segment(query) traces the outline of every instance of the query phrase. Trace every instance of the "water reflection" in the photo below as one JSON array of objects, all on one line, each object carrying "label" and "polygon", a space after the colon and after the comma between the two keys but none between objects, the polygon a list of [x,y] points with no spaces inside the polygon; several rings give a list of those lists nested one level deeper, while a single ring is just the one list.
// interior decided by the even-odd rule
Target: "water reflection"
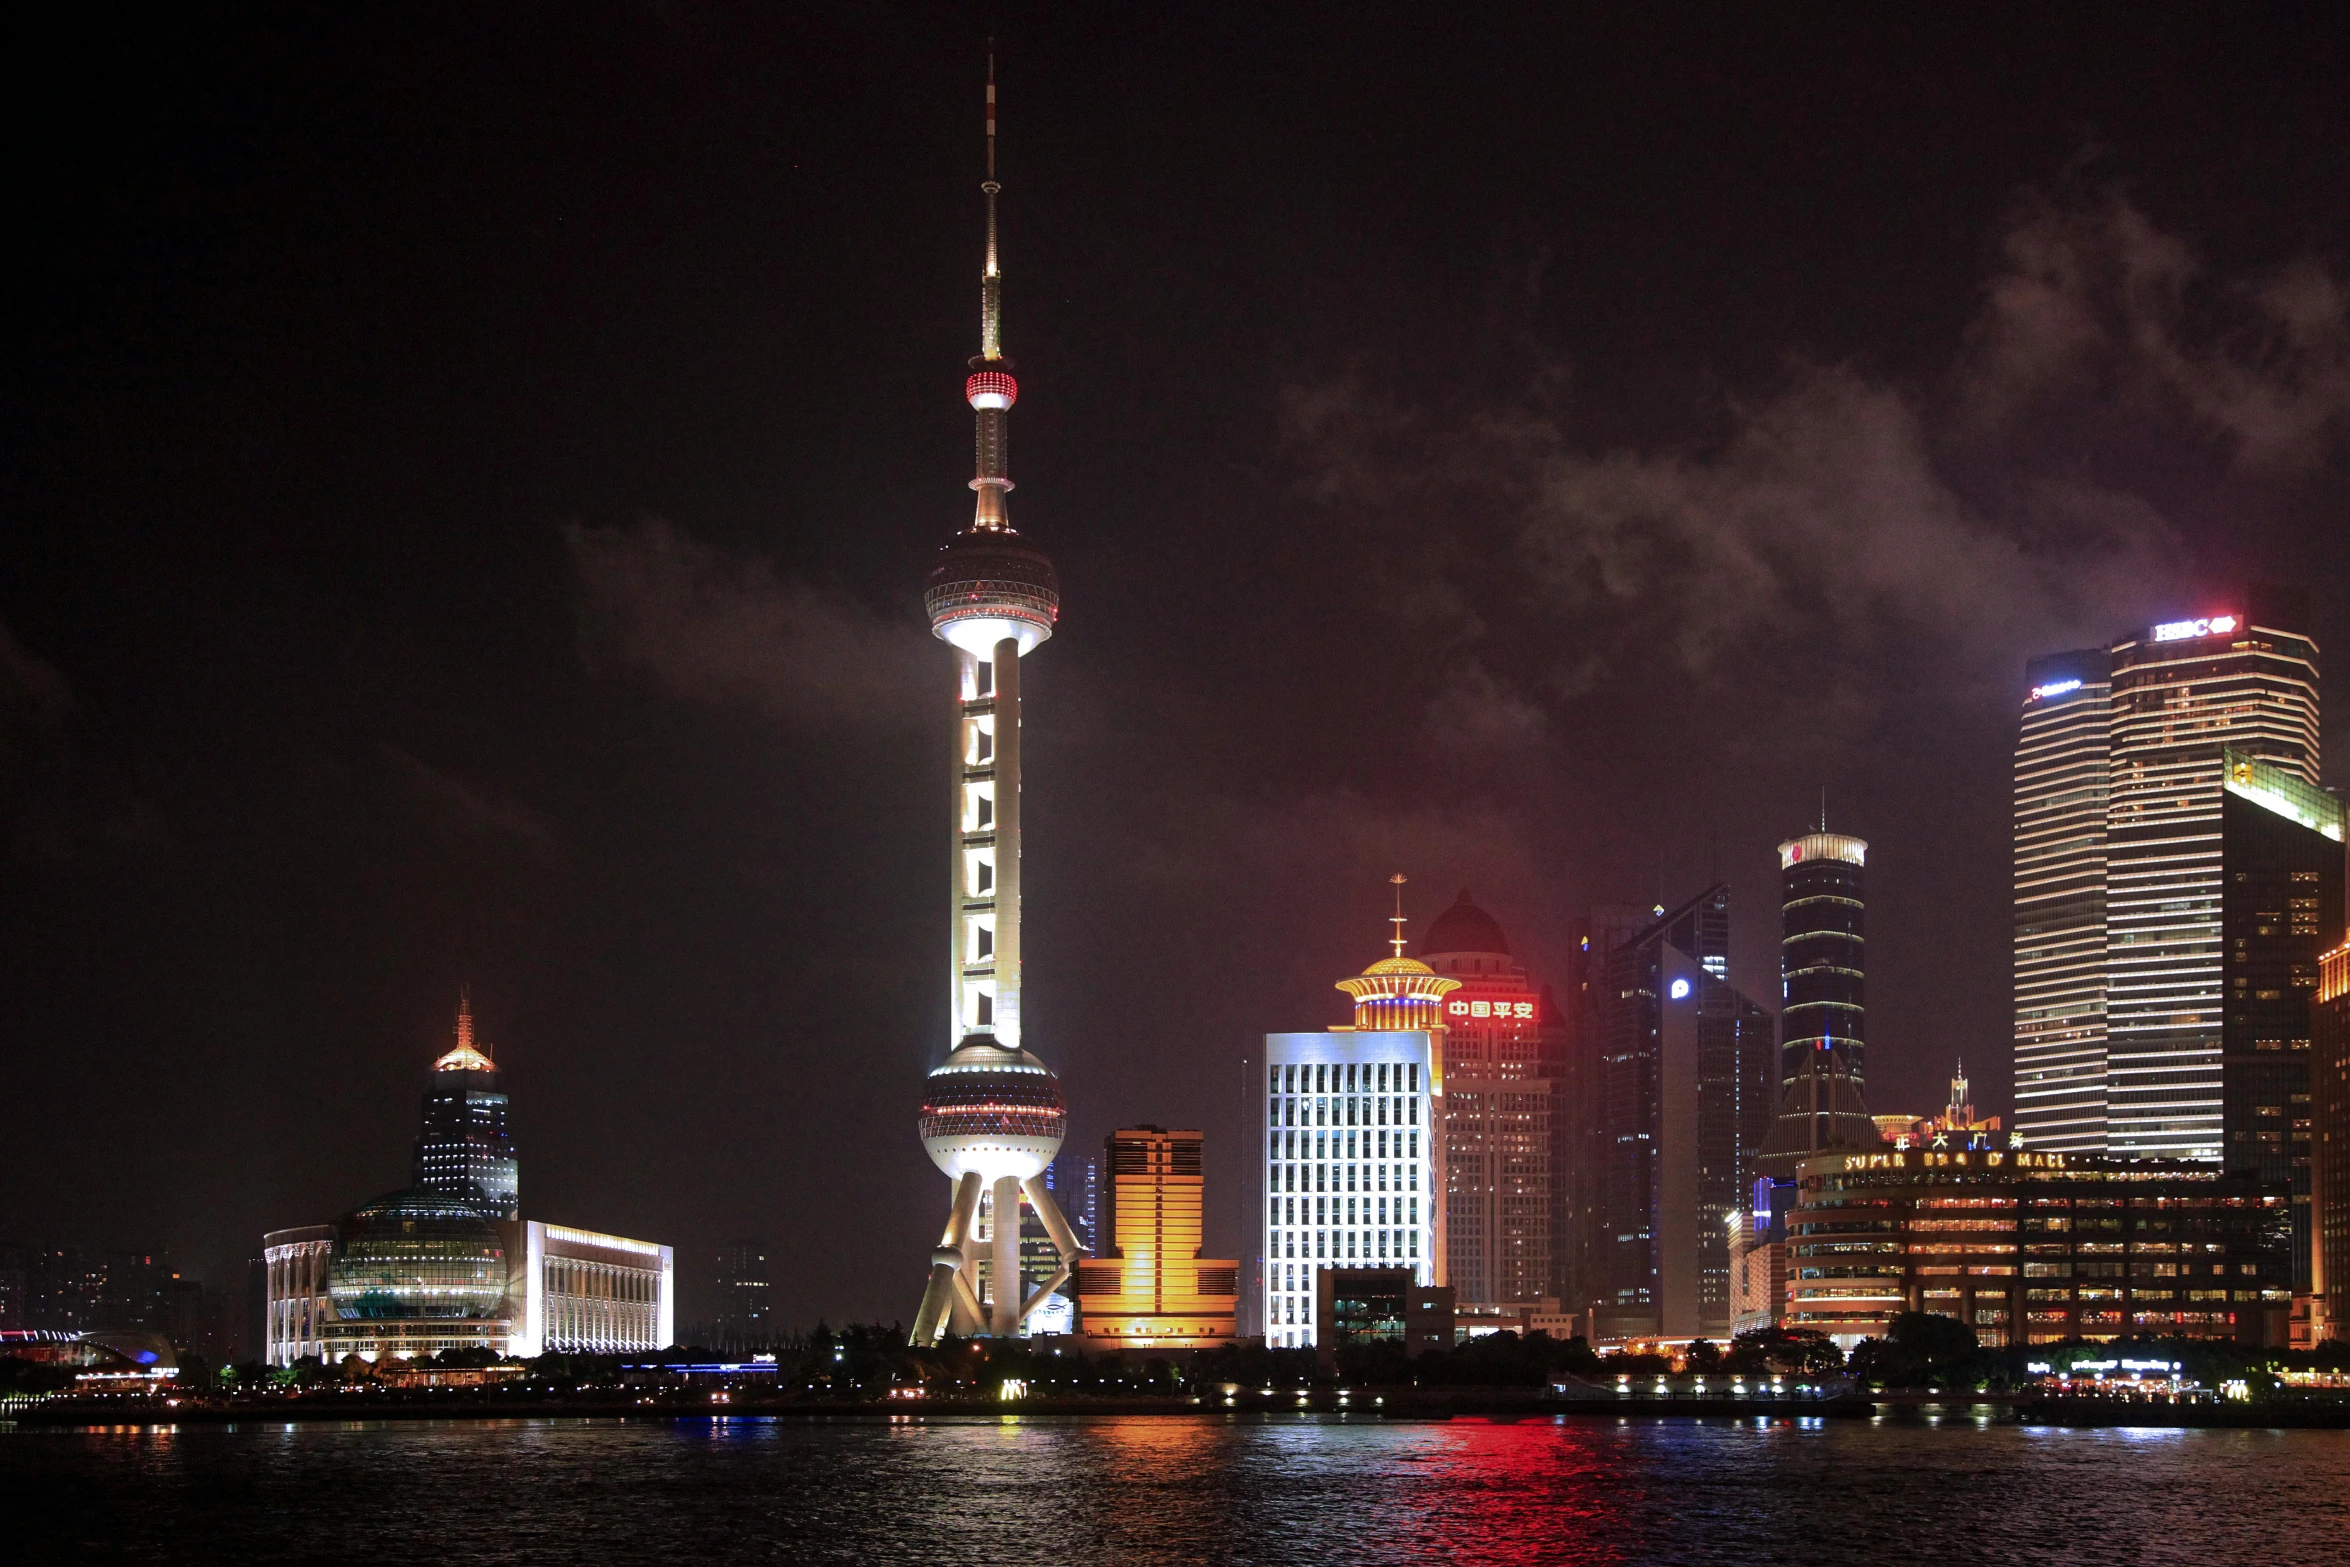
[{"label": "water reflection", "polygon": [[2350,1433],[2059,1429],[1983,1423],[1957,1404],[1937,1424],[1818,1417],[1401,1422],[1281,1417],[795,1421],[401,1423],[93,1432],[0,1431],[0,1515],[8,1519],[14,1557],[257,1562],[446,1558],[455,1542],[495,1542],[498,1561],[1018,1564],[1330,1563],[1589,1564],[1728,1561],[1882,1565],[1887,1541],[1942,1538],[1963,1518],[1969,1559],[2004,1562],[2336,1564],[2350,1520]]}]

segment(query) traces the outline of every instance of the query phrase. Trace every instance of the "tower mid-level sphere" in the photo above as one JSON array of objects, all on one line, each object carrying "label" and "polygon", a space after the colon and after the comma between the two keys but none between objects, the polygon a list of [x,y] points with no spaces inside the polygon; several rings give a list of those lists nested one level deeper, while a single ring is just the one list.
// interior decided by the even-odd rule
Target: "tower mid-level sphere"
[{"label": "tower mid-level sphere", "polygon": [[[953,649],[957,693],[949,903],[950,1054],[928,1077],[918,1124],[925,1150],[952,1184],[950,1209],[912,1335],[916,1344],[934,1343],[946,1331],[1011,1337],[1070,1276],[1082,1252],[1041,1177],[1066,1135],[1066,1110],[1058,1079],[1021,1044],[1021,658],[1051,636],[1060,598],[1050,559],[1015,533],[1008,520],[1008,415],[1019,391],[1000,343],[1000,274],[996,244],[995,93],[991,66],[987,95],[987,249],[983,272],[982,347],[964,387],[977,424],[976,510],[971,526],[946,546],[926,580],[925,604],[935,634]],[[1044,1226],[1061,1261],[1037,1289],[1026,1292],[1020,1266],[1020,1206],[1024,1196]]]}]

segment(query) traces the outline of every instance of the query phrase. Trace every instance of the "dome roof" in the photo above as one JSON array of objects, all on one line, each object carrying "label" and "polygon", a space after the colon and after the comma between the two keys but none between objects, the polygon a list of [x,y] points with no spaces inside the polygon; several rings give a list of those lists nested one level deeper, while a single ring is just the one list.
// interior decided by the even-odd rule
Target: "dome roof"
[{"label": "dome roof", "polygon": [[1446,953],[1482,953],[1510,956],[1511,949],[1501,928],[1491,916],[1473,903],[1470,892],[1463,888],[1454,904],[1435,919],[1416,945],[1423,955]]},{"label": "dome roof", "polygon": [[481,1207],[462,1198],[422,1189],[409,1189],[378,1198],[339,1219],[329,1270],[329,1288],[338,1316],[347,1319],[388,1320],[437,1319],[495,1319],[504,1316],[508,1279],[507,1261],[501,1236]]}]

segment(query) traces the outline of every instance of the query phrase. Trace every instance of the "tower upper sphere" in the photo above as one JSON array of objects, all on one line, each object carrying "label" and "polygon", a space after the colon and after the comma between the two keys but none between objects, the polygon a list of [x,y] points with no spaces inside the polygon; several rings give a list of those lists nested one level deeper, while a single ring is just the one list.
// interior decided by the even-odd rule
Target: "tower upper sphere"
[{"label": "tower upper sphere", "polygon": [[1023,656],[1051,635],[1059,610],[1059,583],[1050,559],[1008,527],[990,530],[975,528],[959,535],[943,548],[926,581],[925,604],[935,635],[976,656],[985,657],[1006,637],[1015,638]]}]

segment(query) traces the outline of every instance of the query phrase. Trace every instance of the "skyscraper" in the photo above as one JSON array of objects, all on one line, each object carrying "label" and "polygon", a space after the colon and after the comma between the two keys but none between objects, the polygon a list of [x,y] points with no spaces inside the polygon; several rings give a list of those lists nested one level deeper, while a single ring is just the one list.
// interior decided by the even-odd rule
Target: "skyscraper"
[{"label": "skyscraper", "polygon": [[[1046,1165],[1040,1179],[1063,1214],[1080,1250],[1090,1255],[1099,1251],[1097,1232],[1099,1156],[1075,1156],[1066,1148]],[[1060,1252],[1042,1215],[1032,1206],[1024,1209],[1021,1224],[1022,1287],[1032,1294],[1060,1271]],[[1031,1333],[1067,1333],[1075,1328],[1075,1304],[1072,1291],[1062,1289],[1047,1296],[1030,1319]]]},{"label": "skyscraper", "polygon": [[2253,589],[2206,616],[2155,625],[2116,643],[2112,651],[2107,848],[2107,1141],[2115,1155],[2218,1160],[2223,1153],[2223,750],[2230,748],[2314,786],[2319,781],[2318,650],[2306,634],[2306,606],[2296,594]]},{"label": "skyscraper", "polygon": [[775,1332],[772,1315],[771,1278],[765,1242],[756,1238],[724,1243],[717,1252],[715,1281],[718,1295],[718,1314],[714,1325],[716,1342],[709,1347],[725,1353],[745,1354],[770,1348]]},{"label": "skyscraper", "polygon": [[2014,769],[2014,1072],[2017,1127],[2031,1147],[2053,1151],[2104,1153],[2106,1145],[2106,875],[2110,653],[2095,647],[2030,660]]},{"label": "skyscraper", "polygon": [[1658,914],[1651,906],[1602,905],[1573,923],[1567,980],[1567,1049],[1554,1122],[1553,1245],[1554,1293],[1568,1310],[1586,1312],[1607,1293],[1612,1233],[1606,1228],[1608,1180],[1614,1143],[1606,1112],[1607,1041],[1615,996],[1608,986],[1608,955],[1648,928]]},{"label": "skyscraper", "polygon": [[[1012,1337],[1073,1269],[1081,1251],[1039,1177],[1066,1135],[1066,1109],[1057,1077],[1021,1045],[1021,657],[1050,637],[1058,612],[1058,581],[1049,559],[1019,537],[1008,521],[1007,435],[1018,388],[1000,342],[1001,279],[997,248],[996,95],[991,58],[986,95],[986,230],[980,354],[972,359],[964,392],[976,418],[976,511],[971,527],[946,546],[928,577],[925,602],[934,633],[955,651],[957,714],[949,909],[950,1055],[929,1076],[919,1122],[925,1149],[954,1185],[950,1210],[911,1338],[933,1344],[947,1330]],[[1019,1215],[1023,1193],[1042,1220],[1061,1259],[1052,1278],[1023,1297]],[[989,1242],[984,1264],[976,1242]]]},{"label": "skyscraper", "polygon": [[1099,1250],[1100,1162],[1098,1156],[1087,1155],[1080,1157],[1065,1152],[1053,1161],[1046,1178],[1080,1245],[1088,1251]]},{"label": "skyscraper", "polygon": [[1121,1349],[1204,1348],[1231,1341],[1235,1333],[1239,1280],[1237,1259],[1203,1259],[1204,1191],[1204,1140],[1201,1131],[1138,1126],[1117,1130],[1106,1140],[1105,1161],[1109,1174],[1104,1216],[1110,1242],[1099,1259],[1085,1258],[1078,1265],[1076,1287],[1082,1309],[1082,1338],[1089,1347]]},{"label": "skyscraper", "polygon": [[518,1206],[518,1162],[507,1131],[508,1098],[500,1089],[497,1068],[485,1043],[477,1046],[469,1000],[461,995],[451,1048],[435,1060],[423,1099],[422,1128],[415,1146],[412,1181],[416,1189],[479,1202],[491,1218],[515,1219]]},{"label": "skyscraper", "polygon": [[1792,1180],[1800,1160],[1825,1150],[1875,1148],[1882,1140],[1865,1104],[1865,840],[1826,831],[1822,828],[1780,844],[1783,902],[1781,1052],[1782,1099],[1756,1168],[1776,1180]]},{"label": "skyscraper", "polygon": [[2311,1254],[2312,1337],[2319,1343],[2350,1340],[2350,940],[2342,940],[2321,956],[2319,981],[2312,1007],[2311,1091],[2314,1126],[2312,1139]]},{"label": "skyscraper", "polygon": [[1553,1115],[1564,1051],[1564,1026],[1548,989],[1536,991],[1497,922],[1463,891],[1417,943],[1422,961],[1437,974],[1460,982],[1444,1000],[1446,1189],[1448,1278],[1457,1300],[1478,1303],[1532,1303],[1554,1295],[1552,1252]]},{"label": "skyscraper", "polygon": [[2223,754],[2222,845],[2223,1018],[2222,1035],[2224,1162],[2228,1170],[2292,1189],[2294,1291],[2310,1291],[2313,1002],[2319,987],[2321,955],[2337,941],[2344,927],[2345,815],[2342,800],[2305,782],[2299,775],[2229,749]]},{"label": "skyscraper", "polygon": [[1599,1243],[1593,1261],[1593,1337],[1614,1340],[1648,1337],[1727,1336],[1731,1319],[1730,1219],[1746,1207],[1745,1181],[1765,1130],[1771,1103],[1771,1014],[1728,984],[1729,888],[1719,883],[1621,938],[1600,960],[1592,1018],[1601,1067],[1598,1103],[1605,1164],[1600,1173]]},{"label": "skyscraper", "polygon": [[1400,896],[1391,956],[1336,984],[1353,999],[1353,1023],[1324,1031],[1266,1035],[1263,1319],[1268,1344],[1278,1348],[1315,1345],[1316,1273],[1329,1268],[1404,1267],[1423,1286],[1446,1283],[1444,1003],[1463,983],[1404,955]]}]

